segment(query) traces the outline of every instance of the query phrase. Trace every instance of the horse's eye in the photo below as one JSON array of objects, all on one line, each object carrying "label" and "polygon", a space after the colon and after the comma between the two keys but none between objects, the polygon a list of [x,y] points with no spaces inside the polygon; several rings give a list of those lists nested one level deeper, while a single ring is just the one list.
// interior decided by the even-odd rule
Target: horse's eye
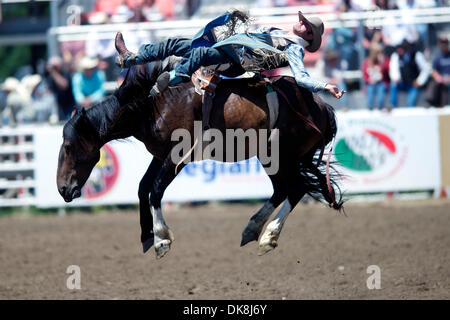
[{"label": "horse's eye", "polygon": [[64,148],[65,152],[68,153],[71,151],[71,147],[69,145],[65,145]]}]

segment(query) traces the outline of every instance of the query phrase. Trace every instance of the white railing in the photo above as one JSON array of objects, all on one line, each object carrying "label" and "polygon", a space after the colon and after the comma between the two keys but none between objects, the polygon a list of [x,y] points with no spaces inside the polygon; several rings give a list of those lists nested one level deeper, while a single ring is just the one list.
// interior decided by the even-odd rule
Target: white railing
[{"label": "white railing", "polygon": [[0,206],[22,206],[33,205],[35,202],[34,194],[35,184],[35,167],[34,158],[35,146],[33,140],[35,129],[35,125],[21,125],[16,127],[4,127],[0,128]]},{"label": "white railing", "polygon": [[[135,37],[144,38],[155,40],[170,37],[192,37],[197,31],[208,23],[211,19],[195,19],[191,20],[182,20],[170,21],[95,25],[65,26],[50,29],[49,32],[50,37],[56,37],[56,42],[73,41],[82,41],[86,40],[89,34],[89,39],[114,39],[114,36],[117,31],[128,32],[133,32]],[[431,8],[404,10],[353,12],[344,13],[339,15],[332,12],[324,13],[320,13],[320,17],[324,20],[326,28],[332,29],[338,27],[359,27],[361,22],[364,26],[371,27],[380,27],[385,25],[400,24],[405,24],[450,23],[450,7],[443,7],[439,8]],[[271,8],[271,15],[264,9],[254,9],[250,10],[250,15],[254,17],[256,25],[290,25],[297,20],[297,11],[304,7],[290,7],[288,8]],[[276,16],[276,10],[283,13],[283,15]],[[284,14],[287,10],[294,14]]]}]

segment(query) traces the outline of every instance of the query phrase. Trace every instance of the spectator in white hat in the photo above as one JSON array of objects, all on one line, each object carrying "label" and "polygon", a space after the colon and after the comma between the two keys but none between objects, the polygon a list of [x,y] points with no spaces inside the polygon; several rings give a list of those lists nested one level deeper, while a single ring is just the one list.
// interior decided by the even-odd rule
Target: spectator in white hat
[{"label": "spectator in white hat", "polygon": [[103,89],[103,85],[105,82],[105,75],[103,71],[98,69],[98,59],[95,58],[83,57],[80,61],[78,66],[79,70],[72,78],[73,95],[77,104],[85,108],[90,108],[94,104],[102,99],[105,94],[105,90]]},{"label": "spectator in white hat", "polygon": [[17,123],[31,121],[31,119],[24,119],[22,111],[26,106],[29,101],[26,100],[26,95],[23,90],[20,83],[17,79],[13,77],[9,77],[1,84],[0,89],[5,92],[6,96],[6,105],[1,115],[2,123],[11,125],[12,126],[16,125]]}]

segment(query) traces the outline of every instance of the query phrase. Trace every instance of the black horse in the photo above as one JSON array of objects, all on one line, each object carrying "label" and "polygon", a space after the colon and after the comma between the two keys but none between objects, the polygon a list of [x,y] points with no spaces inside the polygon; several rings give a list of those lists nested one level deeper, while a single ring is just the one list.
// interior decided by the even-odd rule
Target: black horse
[{"label": "black horse", "polygon": [[[156,61],[144,66],[135,66],[129,69],[125,81],[113,94],[91,108],[77,110],[65,125],[63,132],[63,143],[60,150],[57,174],[57,188],[66,203],[81,195],[81,190],[100,156],[100,148],[109,141],[133,136],[144,143],[153,158],[139,185],[141,240],[145,252],[154,244],[157,258],[162,257],[170,248],[173,237],[163,218],[161,210],[161,200],[166,189],[186,163],[179,163],[179,167],[171,160],[171,152],[177,142],[171,140],[172,132],[181,127],[194,135],[194,120],[202,121],[202,99],[195,91],[192,83],[184,83],[169,88],[155,100],[147,96],[159,74],[174,67],[161,61]],[[260,254],[264,253],[276,247],[282,226],[289,213],[306,193],[319,200],[324,200],[337,210],[342,208],[341,194],[333,178],[327,180],[325,160],[316,165],[317,153],[332,140],[336,132],[336,124],[334,110],[317,96],[298,86],[292,78],[283,77],[272,83],[279,94],[279,114],[276,124],[279,134],[279,170],[269,175],[274,191],[272,197],[251,218],[242,235],[242,245],[259,238],[264,225],[273,211],[284,201],[283,206],[273,220],[268,224],[259,244]],[[267,129],[269,125],[269,114],[266,98],[266,86],[255,79],[223,80],[216,90],[214,103],[209,122],[211,127],[224,133],[226,129]],[[254,155],[246,151],[244,157],[231,160],[238,161]],[[339,201],[334,200],[335,188]]]}]

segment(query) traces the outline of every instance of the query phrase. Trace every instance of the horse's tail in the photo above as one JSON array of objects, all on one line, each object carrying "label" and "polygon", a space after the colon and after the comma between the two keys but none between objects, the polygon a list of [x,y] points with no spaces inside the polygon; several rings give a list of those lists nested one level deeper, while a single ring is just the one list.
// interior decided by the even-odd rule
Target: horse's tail
[{"label": "horse's tail", "polygon": [[[301,164],[300,174],[302,179],[303,185],[305,188],[306,193],[316,200],[320,202],[326,201],[333,209],[340,211],[343,209],[344,200],[343,199],[343,194],[338,184],[338,181],[340,177],[333,164],[328,163],[324,159],[317,167],[317,157],[312,161],[308,161],[308,163]],[[327,166],[330,171],[328,180],[326,174]]]},{"label": "horse's tail", "polygon": [[[338,182],[341,177],[335,167],[335,163],[330,163],[329,159],[320,161],[319,165],[317,165],[319,156],[313,157],[307,157],[304,163],[301,163],[301,171],[300,173],[303,179],[304,185],[306,188],[306,193],[316,200],[321,201],[325,200],[331,207],[339,211],[343,209],[344,200],[343,199],[343,194],[338,184]],[[328,118],[328,124],[327,128],[323,134],[324,144],[327,145],[333,140],[337,132],[337,123],[334,108],[330,105],[324,102],[323,102]]]}]

